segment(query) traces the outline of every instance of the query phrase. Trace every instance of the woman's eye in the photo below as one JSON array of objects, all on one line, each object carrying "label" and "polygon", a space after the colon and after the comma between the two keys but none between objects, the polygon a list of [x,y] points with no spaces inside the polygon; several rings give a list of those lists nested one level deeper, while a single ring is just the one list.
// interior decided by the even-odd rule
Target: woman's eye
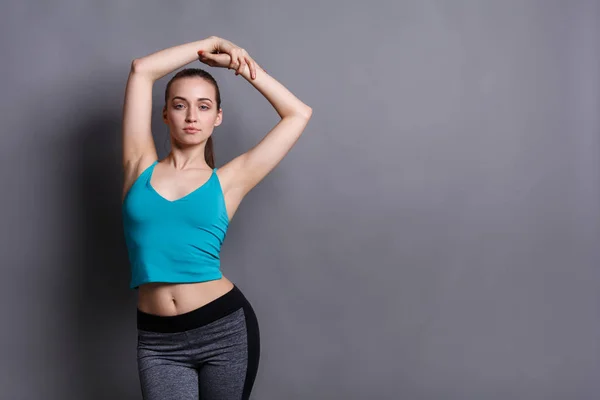
[{"label": "woman's eye", "polygon": [[178,104],[174,105],[174,108],[176,109],[180,108],[178,107],[183,105],[181,104]]},{"label": "woman's eye", "polygon": [[[210,108],[204,105],[200,107],[204,110],[208,110]],[[203,107],[205,108],[202,108]]]}]

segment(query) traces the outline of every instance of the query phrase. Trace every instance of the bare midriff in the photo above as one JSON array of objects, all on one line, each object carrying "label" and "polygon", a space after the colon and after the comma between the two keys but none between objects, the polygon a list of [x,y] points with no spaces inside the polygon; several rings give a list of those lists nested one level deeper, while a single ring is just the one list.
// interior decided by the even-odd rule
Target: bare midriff
[{"label": "bare midriff", "polygon": [[138,290],[138,308],[145,313],[163,316],[172,316],[182,314],[196,309],[203,306],[216,299],[228,292],[233,288],[233,283],[223,275],[220,279],[210,281],[194,283],[150,283],[141,285]]}]

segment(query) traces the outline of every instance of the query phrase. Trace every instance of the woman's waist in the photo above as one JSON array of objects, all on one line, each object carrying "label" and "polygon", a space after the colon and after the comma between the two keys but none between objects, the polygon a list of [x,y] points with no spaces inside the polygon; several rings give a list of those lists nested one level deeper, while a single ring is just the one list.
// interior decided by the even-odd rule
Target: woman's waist
[{"label": "woman's waist", "polygon": [[138,290],[138,295],[137,308],[145,313],[162,316],[170,316],[179,315],[199,308],[222,296],[231,290],[234,286],[232,282],[224,276],[219,279],[202,282],[184,283],[165,283],[161,282],[142,284]]}]

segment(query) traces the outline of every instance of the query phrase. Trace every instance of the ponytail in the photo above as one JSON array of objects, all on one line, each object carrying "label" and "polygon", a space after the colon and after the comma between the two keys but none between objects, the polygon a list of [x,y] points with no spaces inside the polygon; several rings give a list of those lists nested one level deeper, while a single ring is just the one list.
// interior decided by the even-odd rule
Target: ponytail
[{"label": "ponytail", "polygon": [[205,156],[205,160],[210,167],[214,169],[215,167],[214,155],[213,148],[213,143],[212,136],[207,139],[207,141],[205,147],[205,153],[204,151]]}]

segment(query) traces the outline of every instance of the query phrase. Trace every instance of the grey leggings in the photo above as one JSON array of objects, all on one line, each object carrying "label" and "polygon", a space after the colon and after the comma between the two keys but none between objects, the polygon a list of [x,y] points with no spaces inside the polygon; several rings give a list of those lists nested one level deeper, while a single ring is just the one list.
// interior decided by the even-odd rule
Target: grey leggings
[{"label": "grey leggings", "polygon": [[248,400],[253,386],[258,368],[260,349],[260,342],[257,318],[250,304],[239,289],[235,286],[230,292],[197,309],[187,313],[174,316],[157,316],[137,310],[138,339],[137,354],[138,369],[142,393],[144,400],[192,399],[211,400]]}]

